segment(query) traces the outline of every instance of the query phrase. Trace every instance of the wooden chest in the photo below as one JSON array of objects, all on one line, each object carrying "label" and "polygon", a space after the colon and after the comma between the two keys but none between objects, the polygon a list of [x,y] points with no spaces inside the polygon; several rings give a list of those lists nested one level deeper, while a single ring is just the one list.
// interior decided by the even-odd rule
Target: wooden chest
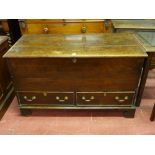
[{"label": "wooden chest", "polygon": [[94,33],[109,32],[111,29],[111,23],[109,20],[97,19],[99,20],[93,19],[29,19],[25,20],[19,20],[20,27],[22,34],[71,34],[90,33]]},{"label": "wooden chest", "polygon": [[1,119],[10,103],[13,97],[13,91],[12,84],[10,76],[6,62],[2,57],[6,52],[8,49],[8,38],[5,36],[0,36],[0,119]]},{"label": "wooden chest", "polygon": [[128,110],[134,112],[137,105],[137,100],[141,82],[141,78],[143,74],[143,69],[147,55],[139,44],[134,35],[130,34],[118,34],[109,33],[105,34],[94,34],[72,35],[23,35],[22,37],[4,56],[7,60],[9,66],[14,80],[14,85],[16,89],[16,94],[18,98],[19,106],[23,114],[30,109],[117,109]]}]

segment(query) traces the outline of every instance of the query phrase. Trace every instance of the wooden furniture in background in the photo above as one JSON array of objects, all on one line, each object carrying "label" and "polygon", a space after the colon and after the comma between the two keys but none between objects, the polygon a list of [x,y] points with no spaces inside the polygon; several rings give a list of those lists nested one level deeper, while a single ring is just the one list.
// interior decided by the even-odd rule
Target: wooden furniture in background
[{"label": "wooden furniture in background", "polygon": [[[134,33],[138,34],[135,36],[138,38],[139,42],[143,47],[145,51],[146,51],[148,55],[148,60],[147,58],[146,64],[144,68],[145,72],[142,77],[142,81],[140,85],[140,90],[139,95],[141,96],[143,92],[145,85],[146,80],[149,69],[154,69],[155,67],[155,19],[145,19],[143,20],[112,20],[113,28],[113,32],[121,33],[119,32],[126,33]],[[152,119],[154,112],[152,112],[152,117],[149,119]],[[140,101],[136,101],[139,103],[140,105]]]},{"label": "wooden furniture in background", "polygon": [[13,86],[11,80],[11,79],[8,69],[6,62],[2,57],[8,49],[9,48],[8,43],[8,38],[5,36],[0,36],[0,119],[2,118],[4,114],[12,100],[14,96],[13,90]]},{"label": "wooden furniture in background", "polygon": [[25,20],[19,20],[20,26],[20,27],[22,34],[72,34],[89,33],[96,33],[111,32],[111,22],[110,20],[96,19],[29,19]]},{"label": "wooden furniture in background", "polygon": [[131,32],[134,33],[132,32],[145,31],[155,31],[155,19],[136,19],[138,20],[133,19],[123,20],[125,19],[121,20],[112,20],[113,30],[113,32],[124,32],[122,33],[127,32],[127,33]]},{"label": "wooden furniture in background", "polygon": [[20,109],[22,114],[26,114],[31,113],[31,109],[91,109],[122,110],[126,117],[133,117],[137,106],[139,105],[141,99],[140,88],[143,75],[145,72],[145,68],[148,56],[139,43],[133,34],[125,34],[103,33],[101,34],[59,35],[42,34],[38,35],[23,35],[21,38],[4,56],[8,63],[13,78]]},{"label": "wooden furniture in background", "polygon": [[3,33],[0,34],[5,35],[9,36],[8,37],[8,41],[10,47],[11,46],[21,37],[21,34],[18,20],[16,19],[2,19],[0,20],[1,24],[1,28]]},{"label": "wooden furniture in background", "polygon": [[149,68],[150,66],[150,70],[151,69],[155,68],[155,32],[138,32],[136,33],[139,40],[140,40],[140,44],[142,44],[142,45],[150,57],[151,58],[151,62]]},{"label": "wooden furniture in background", "polygon": [[[141,88],[140,95],[142,95],[145,85],[145,83],[149,69],[154,69],[155,67],[155,32],[155,20],[112,20],[112,21],[114,28],[114,32],[120,33],[119,32],[134,33],[138,34],[135,36],[138,38],[139,42],[143,47],[145,51],[146,51],[148,55],[148,60],[147,58],[146,64],[144,70],[145,68],[145,73],[142,78],[143,79],[140,88]],[[139,103],[140,105],[140,100]]]},{"label": "wooden furniture in background", "polygon": [[[146,69],[146,72],[144,76],[145,76],[141,86],[141,90],[143,90],[145,85],[145,80],[146,82],[147,75],[149,71],[149,69],[154,69],[155,67],[155,32],[137,32],[136,35],[137,39],[138,37],[139,42],[147,53],[148,55],[148,61]],[[155,107],[154,106],[151,117],[150,116],[150,120],[152,120],[154,115],[154,111]],[[142,94],[142,91],[141,92]]]}]

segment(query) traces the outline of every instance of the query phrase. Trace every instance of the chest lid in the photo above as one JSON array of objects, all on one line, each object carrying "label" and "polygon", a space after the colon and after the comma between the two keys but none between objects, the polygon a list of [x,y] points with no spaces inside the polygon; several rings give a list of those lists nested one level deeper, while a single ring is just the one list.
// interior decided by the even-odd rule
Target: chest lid
[{"label": "chest lid", "polygon": [[33,34],[24,35],[17,41],[15,45],[11,47],[9,51],[3,56],[6,58],[35,58],[50,57],[54,58],[75,57],[87,58],[92,57],[141,57],[147,57],[147,54],[137,40],[134,34],[111,33],[104,33],[102,34],[89,34],[69,35],[65,35],[43,34],[39,34],[31,35]]}]

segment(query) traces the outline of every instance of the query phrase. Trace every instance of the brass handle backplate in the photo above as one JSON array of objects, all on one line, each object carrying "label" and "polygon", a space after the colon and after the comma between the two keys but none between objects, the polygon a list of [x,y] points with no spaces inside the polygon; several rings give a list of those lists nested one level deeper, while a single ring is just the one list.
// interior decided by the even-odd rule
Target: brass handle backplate
[{"label": "brass handle backplate", "polygon": [[46,33],[48,33],[48,29],[49,30],[46,26],[44,29],[43,27],[43,31]]},{"label": "brass handle backplate", "polygon": [[58,96],[56,96],[56,100],[58,100],[60,102],[66,102],[64,101],[68,100],[68,96],[65,96],[64,99],[62,99]]},{"label": "brass handle backplate", "polygon": [[84,96],[82,96],[82,100],[87,101],[85,102],[89,102],[95,99],[95,97],[93,96],[90,97],[90,99],[86,99],[86,97]]},{"label": "brass handle backplate", "polygon": [[118,96],[116,96],[115,99],[116,100],[120,103],[125,102],[127,100],[129,100],[127,99],[130,97],[126,96],[125,97],[120,99],[120,97]]},{"label": "brass handle backplate", "polygon": [[26,96],[24,96],[24,99],[29,102],[31,102],[36,99],[36,96],[31,96],[33,97],[29,98]]},{"label": "brass handle backplate", "polygon": [[84,26],[82,26],[81,31],[82,33],[86,33],[87,32],[87,28]]}]

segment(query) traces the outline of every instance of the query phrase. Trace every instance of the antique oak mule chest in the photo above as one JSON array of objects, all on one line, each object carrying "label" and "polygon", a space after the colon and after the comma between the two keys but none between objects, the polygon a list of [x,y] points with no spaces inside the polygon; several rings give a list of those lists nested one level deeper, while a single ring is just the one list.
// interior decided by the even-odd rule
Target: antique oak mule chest
[{"label": "antique oak mule chest", "polygon": [[141,45],[138,42],[134,34],[118,34],[113,33],[109,34],[90,34],[68,35],[47,35],[43,34],[37,35],[23,35],[9,51],[4,56],[7,61],[13,78],[20,109],[23,115],[31,113],[31,109],[104,109],[111,110],[109,109],[122,110],[126,117],[134,116],[135,108],[139,105],[141,97],[140,91],[141,83],[145,69],[145,65],[148,56]]}]

